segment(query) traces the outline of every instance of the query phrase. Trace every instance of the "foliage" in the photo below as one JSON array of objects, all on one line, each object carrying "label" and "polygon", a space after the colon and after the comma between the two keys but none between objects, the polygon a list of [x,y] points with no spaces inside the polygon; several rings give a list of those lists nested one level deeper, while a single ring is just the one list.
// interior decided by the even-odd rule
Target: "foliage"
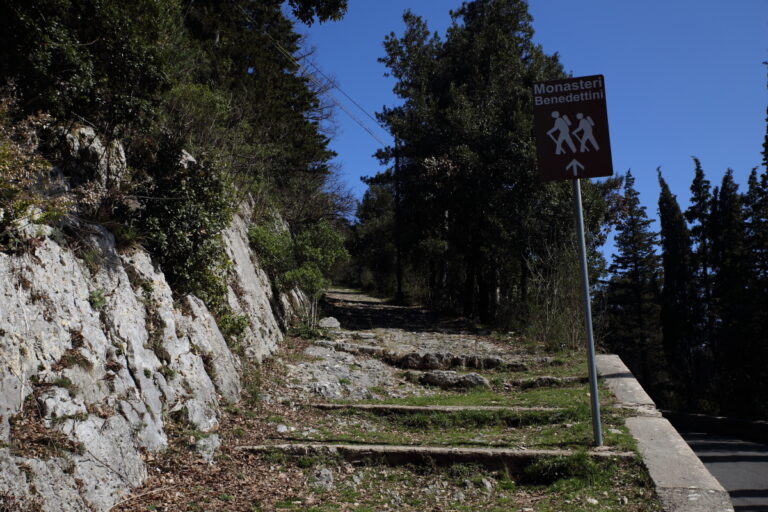
[{"label": "foliage", "polygon": [[217,324],[222,334],[236,353],[242,355],[243,351],[239,341],[244,334],[249,324],[247,316],[234,314],[229,307],[221,307],[217,316]]},{"label": "foliage", "polygon": [[294,237],[293,244],[296,260],[298,267],[285,274],[286,280],[290,283],[301,288],[312,297],[316,299],[329,284],[328,277],[332,274],[334,266],[348,258],[348,254],[344,246],[343,236],[326,221],[322,221],[316,225],[301,231]]},{"label": "foliage", "polygon": [[[258,206],[271,205],[297,226],[306,227],[338,215],[342,193],[326,188],[332,175],[327,161],[333,156],[321,124],[330,115],[318,98],[318,92],[289,55],[300,52],[300,37],[282,10],[282,2],[158,0],[123,3],[112,0],[45,0],[33,3],[10,0],[0,3],[0,73],[15,84],[22,106],[15,119],[40,109],[52,113],[55,125],[89,124],[109,143],[115,135],[123,138],[131,169],[130,180],[117,185],[123,198],[95,221],[111,224],[116,231],[144,244],[152,252],[177,293],[196,293],[223,322],[225,332],[242,332],[242,323],[225,305],[227,260],[220,235],[245,193],[257,193]],[[0,145],[2,230],[37,204],[29,191],[41,175],[30,160],[19,166],[20,154],[3,141]],[[339,19],[346,10],[346,0],[290,0],[289,7],[297,18],[306,23]],[[182,148],[193,151],[199,161],[180,163]],[[317,281],[311,269],[304,269],[294,280]],[[30,171],[26,183],[10,173]],[[56,157],[55,139],[47,151]],[[80,208],[79,217],[93,215]]]},{"label": "foliage", "polygon": [[113,0],[49,0],[30,2],[7,0],[0,3],[0,18],[3,22],[0,32],[0,75],[17,83],[27,112],[46,111],[60,119],[86,119],[100,127],[105,133],[111,133],[116,129],[147,118],[157,101],[157,94],[167,83],[162,71],[162,34],[158,29],[175,14],[178,6],[173,0],[125,2]]},{"label": "foliage", "polygon": [[358,206],[356,216],[358,221],[354,226],[351,251],[355,256],[353,262],[359,283],[366,289],[382,294],[395,295],[395,257],[396,250],[394,236],[394,196],[389,186],[370,184]]},{"label": "foliage", "polygon": [[94,310],[98,310],[103,309],[106,305],[106,298],[102,289],[98,289],[90,292],[89,297],[89,302],[91,306]]},{"label": "foliage", "polygon": [[740,366],[745,356],[752,352],[747,349],[752,342],[744,337],[744,328],[749,324],[748,311],[748,278],[743,207],[743,200],[730,168],[724,175],[720,187],[714,189],[710,223],[711,256],[713,277],[710,305],[712,315],[717,319],[710,337],[713,356],[718,363],[716,387],[725,414],[733,414],[750,409],[749,404],[754,382]]},{"label": "foliage", "polygon": [[206,165],[190,161],[182,163],[180,150],[172,142],[165,142],[158,150],[149,172],[155,177],[143,193],[143,208],[138,222],[145,237],[147,247],[158,260],[175,292],[182,294],[190,293],[199,297],[214,311],[224,305],[226,293],[225,277],[228,266],[221,233],[231,220],[233,209],[228,190],[220,174]]},{"label": "foliage", "polygon": [[262,224],[253,224],[249,227],[248,236],[251,246],[259,257],[259,262],[264,269],[272,276],[281,276],[294,267],[295,267],[295,258],[293,252],[292,238],[290,232],[286,229],[271,228]]},{"label": "foliage", "polygon": [[[252,190],[256,186],[266,187],[269,198],[291,225],[309,224],[335,214],[335,195],[322,192],[331,172],[327,161],[334,155],[327,147],[328,140],[319,125],[330,115],[321,103],[312,83],[286,53],[292,55],[299,51],[300,38],[282,12],[279,1],[254,2],[243,0],[222,3],[214,0],[184,2],[185,46],[195,50],[185,51],[173,71],[181,83],[172,89],[164,106],[164,128],[176,136],[193,133],[192,142],[198,154],[206,154],[241,192]],[[321,19],[332,19],[344,11],[346,3],[338,0],[317,1],[304,0],[291,3],[299,16],[308,22],[315,14]]]},{"label": "foliage", "polygon": [[575,245],[543,250],[539,259],[527,262],[530,275],[529,294],[529,320],[525,329],[525,335],[537,342],[542,342],[549,352],[567,349],[577,349],[582,343],[584,328],[584,314],[578,256]]},{"label": "foliage", "polygon": [[550,484],[562,479],[580,479],[592,484],[599,474],[599,468],[596,462],[592,460],[589,454],[583,451],[568,456],[548,457],[544,457],[534,462],[525,469],[525,477],[530,481],[540,484]]},{"label": "foliage", "polygon": [[663,360],[658,355],[661,351],[661,342],[659,321],[660,269],[655,247],[657,243],[657,234],[651,230],[652,220],[647,218],[645,207],[641,206],[638,193],[634,186],[634,178],[629,170],[625,176],[622,202],[616,225],[617,231],[615,242],[617,251],[610,269],[612,274],[606,290],[608,308],[606,313],[609,333],[608,338],[609,348],[617,352],[633,372],[651,389],[659,385],[654,379]]},{"label": "foliage", "polygon": [[293,10],[293,14],[304,23],[311,24],[316,16],[320,22],[330,20],[339,20],[347,10],[347,0],[289,0],[289,4]]},{"label": "foliage", "polygon": [[659,169],[658,176],[661,192],[658,205],[659,216],[661,227],[661,241],[663,272],[663,285],[661,297],[661,325],[665,355],[669,364],[676,369],[678,382],[683,386],[678,396],[691,398],[693,360],[700,331],[696,328],[699,315],[696,289],[694,283],[691,243],[689,232],[676,198],[671,192]]},{"label": "foliage", "polygon": [[10,117],[19,114],[13,96],[0,97],[0,248],[15,249],[18,244],[14,234],[15,230],[25,223],[52,224],[56,223],[66,211],[67,201],[61,198],[46,197],[45,191],[52,169],[52,163],[35,151],[35,147],[29,141],[29,135],[35,131],[36,127],[47,122],[46,116],[30,116],[14,124],[10,123]]},{"label": "foliage", "polygon": [[613,330],[607,335],[611,348],[619,352],[662,407],[742,417],[767,418],[768,412],[762,398],[768,386],[768,374],[763,363],[768,354],[763,338],[768,325],[764,305],[768,300],[766,246],[768,227],[768,169],[754,169],[750,175],[746,193],[740,193],[731,170],[726,171],[719,186],[711,190],[699,160],[694,158],[695,167],[689,207],[683,215],[675,198],[659,172],[660,194],[659,201],[661,266],[655,251],[655,239],[637,199],[637,191],[625,189],[624,209],[620,219],[613,276],[607,287],[608,319]]},{"label": "foliage", "polygon": [[712,284],[711,275],[711,247],[710,224],[710,213],[712,206],[712,199],[710,183],[706,178],[700,161],[694,157],[695,173],[690,189],[691,193],[690,205],[684,214],[686,220],[690,226],[691,248],[692,252],[691,259],[694,275],[694,286],[699,303],[702,309],[699,318],[695,320],[699,323],[698,328],[704,338],[701,340],[706,344],[710,344],[708,336],[711,331],[714,318],[710,310]]},{"label": "foliage", "polygon": [[[405,31],[401,38],[391,33],[384,41],[386,55],[381,59],[397,82],[393,90],[403,101],[401,106],[384,109],[379,117],[396,137],[396,145],[382,149],[377,155],[394,167],[368,180],[369,194],[360,205],[354,245],[361,280],[377,279],[379,289],[390,289],[397,276],[397,253],[405,276],[404,287],[416,291],[416,299],[484,321],[522,326],[529,320],[531,278],[528,262],[543,262],[546,251],[568,246],[573,228],[570,187],[564,184],[544,184],[537,178],[532,131],[531,83],[540,80],[564,77],[557,55],[548,55],[532,41],[533,30],[525,1],[516,0],[478,0],[464,3],[452,14],[453,22],[444,39],[430,32],[425,21],[410,12],[404,13]],[[595,250],[602,241],[607,199],[617,182],[611,180],[605,184],[585,185],[584,192],[592,263],[596,272],[602,265]],[[376,253],[375,267],[363,258]]]},{"label": "foliage", "polygon": [[316,225],[301,231],[293,237],[287,229],[272,228],[256,224],[249,227],[249,239],[254,250],[258,254],[266,269],[284,290],[297,286],[310,296],[313,300],[317,300],[329,283],[329,278],[335,265],[343,261],[348,257],[342,236],[328,222],[322,221]]}]

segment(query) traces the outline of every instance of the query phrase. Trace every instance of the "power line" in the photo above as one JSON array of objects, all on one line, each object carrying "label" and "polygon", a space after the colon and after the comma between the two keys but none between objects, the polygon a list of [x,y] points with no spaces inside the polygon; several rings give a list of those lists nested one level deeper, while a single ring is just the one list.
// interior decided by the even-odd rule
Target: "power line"
[{"label": "power line", "polygon": [[318,68],[314,63],[307,59],[307,62],[322,76],[335,88],[340,92],[360,110],[369,118],[373,121],[380,127],[384,129],[383,125],[373,116],[364,108],[360,105],[337,84],[329,77]]},{"label": "power line", "polygon": [[[300,70],[305,70],[306,74],[313,83],[318,87],[320,94],[326,94],[338,108],[342,110],[359,126],[381,145],[386,147],[388,144],[379,137],[364,123],[354,114],[334,95],[329,91],[322,91],[323,85],[317,77],[303,65],[289,52],[268,32],[264,32],[278,51],[291,61]],[[350,101],[361,111],[381,128],[385,128],[369,113],[325,74],[311,61],[307,61],[315,70],[327,80],[331,87],[336,89]],[[256,22],[244,8],[240,6],[241,12],[256,26]]]},{"label": "power line", "polygon": [[[357,124],[376,140],[383,147],[388,145],[380,138],[364,123],[354,114],[334,95],[329,91],[325,91],[321,93],[328,95],[336,106],[342,110]],[[315,84],[318,88],[322,89],[323,85],[312,73],[303,66],[284,48],[278,43],[270,33],[265,33],[271,40],[274,46],[285,56],[300,69],[305,69],[307,75]],[[332,87],[337,89],[356,106],[381,127],[377,121],[364,109],[330,79],[324,74],[320,72]],[[311,65],[317,69],[314,64]]]}]

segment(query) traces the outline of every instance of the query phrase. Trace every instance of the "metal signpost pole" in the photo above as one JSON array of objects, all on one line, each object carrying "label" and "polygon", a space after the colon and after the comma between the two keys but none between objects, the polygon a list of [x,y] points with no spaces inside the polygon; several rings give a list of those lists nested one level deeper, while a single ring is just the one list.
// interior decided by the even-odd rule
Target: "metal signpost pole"
[{"label": "metal signpost pole", "polygon": [[593,430],[596,446],[602,446],[603,442],[597,381],[595,354],[591,309],[591,301],[589,287],[588,269],[585,242],[580,180],[573,179],[573,193],[576,218],[577,234],[579,245],[579,256],[582,275],[582,281],[585,321],[587,337],[588,364]]},{"label": "metal signpost pole", "polygon": [[544,181],[572,180],[578,237],[587,338],[588,364],[593,427],[596,447],[603,444],[598,392],[588,273],[581,196],[580,179],[609,176],[613,174],[605,90],[605,81],[603,75],[580,76],[534,83],[532,90],[534,125],[539,173]]}]

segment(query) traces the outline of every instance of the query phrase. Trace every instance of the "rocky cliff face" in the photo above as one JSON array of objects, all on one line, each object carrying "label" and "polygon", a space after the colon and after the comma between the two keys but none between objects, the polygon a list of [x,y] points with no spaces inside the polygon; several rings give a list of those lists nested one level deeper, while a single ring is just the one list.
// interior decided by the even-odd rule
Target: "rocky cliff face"
[{"label": "rocky cliff face", "polygon": [[[30,224],[20,229],[24,253],[0,254],[0,509],[5,503],[38,504],[46,511],[107,510],[147,477],[143,457],[167,447],[166,426],[170,420],[210,435],[200,445],[205,451],[216,445],[217,411],[220,404],[239,401],[242,358],[230,349],[206,306],[193,295],[175,301],[163,274],[153,266],[150,256],[141,249],[118,252],[112,234],[98,226],[81,226],[83,245],[78,249],[50,227]],[[230,306],[248,319],[241,357],[259,361],[277,348],[286,321],[303,302],[299,292],[277,297],[266,275],[262,272],[248,246],[245,208],[225,233],[227,250],[234,267],[229,290]]]}]

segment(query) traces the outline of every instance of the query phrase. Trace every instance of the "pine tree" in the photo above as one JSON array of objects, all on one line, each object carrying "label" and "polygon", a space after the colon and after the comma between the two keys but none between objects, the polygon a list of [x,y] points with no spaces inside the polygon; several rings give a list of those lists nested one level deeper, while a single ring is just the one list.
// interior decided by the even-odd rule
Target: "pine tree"
[{"label": "pine tree", "polygon": [[690,402],[693,398],[692,371],[694,351],[697,338],[696,322],[698,301],[696,295],[693,272],[690,235],[676,197],[672,194],[659,169],[658,177],[661,190],[658,206],[661,229],[661,240],[663,271],[663,286],[661,298],[661,322],[664,349],[669,365],[675,369],[675,378],[680,386],[680,398]]},{"label": "pine tree", "polygon": [[648,219],[645,208],[641,205],[632,174],[628,171],[625,178],[622,207],[616,224],[617,232],[615,240],[617,252],[610,268],[612,275],[607,288],[608,343],[625,361],[633,372],[652,390],[658,389],[661,345],[659,294],[659,259],[655,252],[658,235],[651,230],[652,220]]},{"label": "pine tree", "polygon": [[[407,11],[404,17],[406,28],[401,38],[392,33],[384,42],[386,56],[381,59],[397,82],[394,91],[404,102],[381,113],[381,119],[399,139],[398,148],[385,148],[378,155],[388,162],[399,156],[397,170],[398,200],[406,256],[414,273],[410,281],[423,283],[422,299],[437,301],[436,306],[455,310],[489,323],[502,320],[520,327],[527,324],[531,263],[542,265],[548,253],[565,251],[573,236],[571,188],[564,184],[544,184],[538,179],[533,158],[531,85],[534,81],[564,77],[557,55],[548,55],[532,41],[533,29],[525,0],[478,0],[465,2],[452,13],[453,23],[444,39],[432,33],[422,19]],[[583,183],[589,248],[594,249],[602,242],[607,195],[618,182],[612,181],[607,185]]]}]

